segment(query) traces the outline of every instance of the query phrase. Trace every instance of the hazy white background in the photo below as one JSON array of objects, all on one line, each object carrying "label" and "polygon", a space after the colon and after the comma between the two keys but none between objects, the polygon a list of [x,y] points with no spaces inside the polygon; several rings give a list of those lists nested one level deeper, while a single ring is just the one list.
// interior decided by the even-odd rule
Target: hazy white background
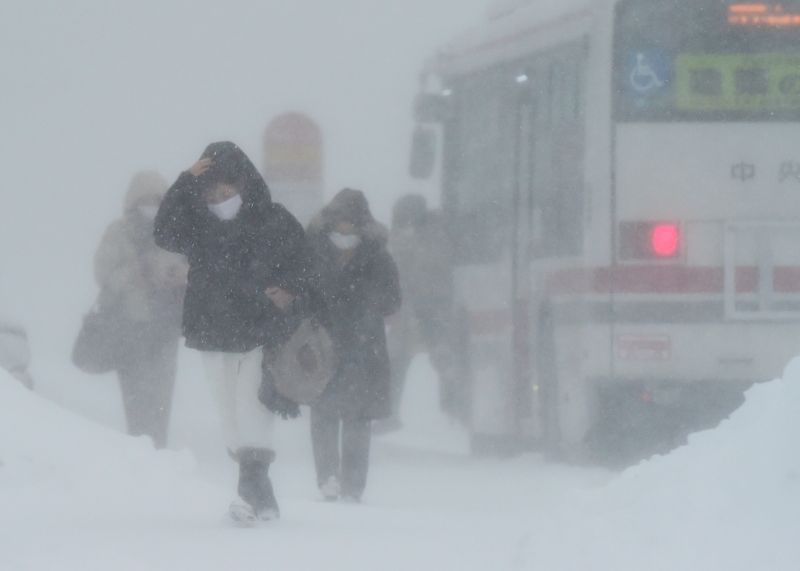
[{"label": "hazy white background", "polygon": [[435,196],[432,188],[413,184],[406,175],[411,127],[411,103],[422,63],[449,37],[481,21],[489,0],[197,0],[78,0],[5,0],[0,3],[0,184],[3,200],[0,209],[0,313],[9,313],[28,325],[34,344],[34,373],[50,382],[69,369],[69,352],[81,318],[96,295],[91,274],[91,258],[104,228],[119,212],[131,173],[142,168],[156,168],[171,180],[192,163],[211,140],[229,139],[241,144],[261,168],[261,134],[271,117],[290,109],[307,112],[321,122],[326,142],[326,194],[348,184],[368,191],[378,215],[386,220],[393,198],[413,188]]}]

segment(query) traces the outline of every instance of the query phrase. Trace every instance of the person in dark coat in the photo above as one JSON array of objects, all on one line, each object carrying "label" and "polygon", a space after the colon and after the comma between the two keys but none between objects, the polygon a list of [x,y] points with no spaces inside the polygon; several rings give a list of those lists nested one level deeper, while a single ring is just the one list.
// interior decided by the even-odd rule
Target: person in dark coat
[{"label": "person in dark coat", "polygon": [[386,342],[384,318],[400,309],[401,297],[397,268],[386,247],[387,230],[373,219],[365,195],[358,190],[346,189],[341,191],[309,226],[308,235],[314,254],[321,308],[321,321],[332,337],[338,359],[338,371],[311,410],[312,439],[318,484],[325,498],[331,500],[341,497],[353,501],[359,501],[366,486],[371,435],[371,421],[391,415],[390,368]]},{"label": "person in dark coat", "polygon": [[187,346],[202,351],[205,372],[220,410],[224,435],[229,452],[240,465],[239,494],[243,502],[232,503],[231,514],[236,519],[258,520],[278,517],[279,512],[267,470],[274,457],[273,434],[274,416],[258,402],[263,349],[277,346],[289,336],[288,319],[292,304],[306,295],[310,283],[311,259],[302,227],[286,209],[272,201],[266,184],[245,153],[232,142],[210,144],[198,162],[188,171],[182,173],[167,193],[155,221],[155,242],[164,249],[186,255],[189,263],[188,283],[183,314],[183,329]]},{"label": "person in dark coat", "polygon": [[439,378],[440,408],[455,418],[464,418],[464,385],[458,382],[453,347],[453,302],[454,296],[453,257],[441,213],[430,209],[425,198],[417,194],[409,194],[400,198],[393,207],[389,244],[389,249],[398,266],[404,303],[403,310],[390,319],[388,330],[389,346],[393,379],[393,418],[380,428],[389,429],[401,427],[400,408],[407,372],[414,357],[420,350],[427,352]]},{"label": "person in dark coat", "polygon": [[104,234],[94,258],[95,277],[101,289],[101,305],[114,308],[117,326],[124,335],[125,346],[124,355],[116,367],[119,380],[128,433],[135,436],[144,435],[150,436],[158,449],[166,446],[173,391],[176,373],[181,307],[186,280],[187,265],[183,257],[160,250],[153,241],[154,218],[169,183],[157,172],[144,171],[133,176],[125,200],[124,215],[110,224]]}]

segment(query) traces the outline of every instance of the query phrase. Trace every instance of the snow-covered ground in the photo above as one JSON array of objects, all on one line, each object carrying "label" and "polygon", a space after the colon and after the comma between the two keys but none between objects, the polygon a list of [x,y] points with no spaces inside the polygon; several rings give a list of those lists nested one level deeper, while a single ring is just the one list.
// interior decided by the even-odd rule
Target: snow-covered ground
[{"label": "snow-covered ground", "polygon": [[498,569],[563,570],[731,570],[796,571],[800,566],[800,445],[800,360],[791,363],[783,379],[756,387],[748,393],[746,404],[716,430],[694,435],[688,446],[619,474],[592,469],[552,465],[533,455],[505,461],[469,458],[463,434],[435,412],[435,378],[424,356],[412,366],[404,431],[376,439],[370,485],[364,506],[320,503],[314,485],[306,422],[283,423],[274,478],[284,512],[282,521],[259,529],[236,529],[227,523],[224,514],[234,486],[235,472],[224,455],[201,395],[183,374],[178,387],[172,438],[183,451],[155,452],[145,439],[133,439],[81,417],[27,391],[0,372],[0,560],[1,570],[100,570],[337,569],[490,570]]}]

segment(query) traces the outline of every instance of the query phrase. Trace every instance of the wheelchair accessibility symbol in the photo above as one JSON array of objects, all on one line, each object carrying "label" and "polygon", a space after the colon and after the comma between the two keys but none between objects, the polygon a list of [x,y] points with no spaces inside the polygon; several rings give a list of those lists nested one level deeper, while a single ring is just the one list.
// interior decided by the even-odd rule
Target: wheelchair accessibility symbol
[{"label": "wheelchair accessibility symbol", "polygon": [[645,53],[640,52],[635,54],[635,58],[632,63],[629,79],[630,85],[637,94],[645,95],[662,88],[666,85],[664,78],[666,74],[661,70],[663,63],[657,58],[648,57]]}]

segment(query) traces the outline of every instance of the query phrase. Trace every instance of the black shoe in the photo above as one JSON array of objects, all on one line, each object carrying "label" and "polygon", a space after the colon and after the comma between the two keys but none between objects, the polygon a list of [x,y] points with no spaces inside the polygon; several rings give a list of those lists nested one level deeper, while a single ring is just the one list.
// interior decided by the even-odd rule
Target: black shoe
[{"label": "black shoe", "polygon": [[275,455],[273,451],[267,449],[253,448],[241,448],[236,454],[240,467],[238,489],[239,496],[252,508],[256,518],[261,521],[276,519],[280,518],[280,511],[268,473],[269,466],[274,459]]}]

